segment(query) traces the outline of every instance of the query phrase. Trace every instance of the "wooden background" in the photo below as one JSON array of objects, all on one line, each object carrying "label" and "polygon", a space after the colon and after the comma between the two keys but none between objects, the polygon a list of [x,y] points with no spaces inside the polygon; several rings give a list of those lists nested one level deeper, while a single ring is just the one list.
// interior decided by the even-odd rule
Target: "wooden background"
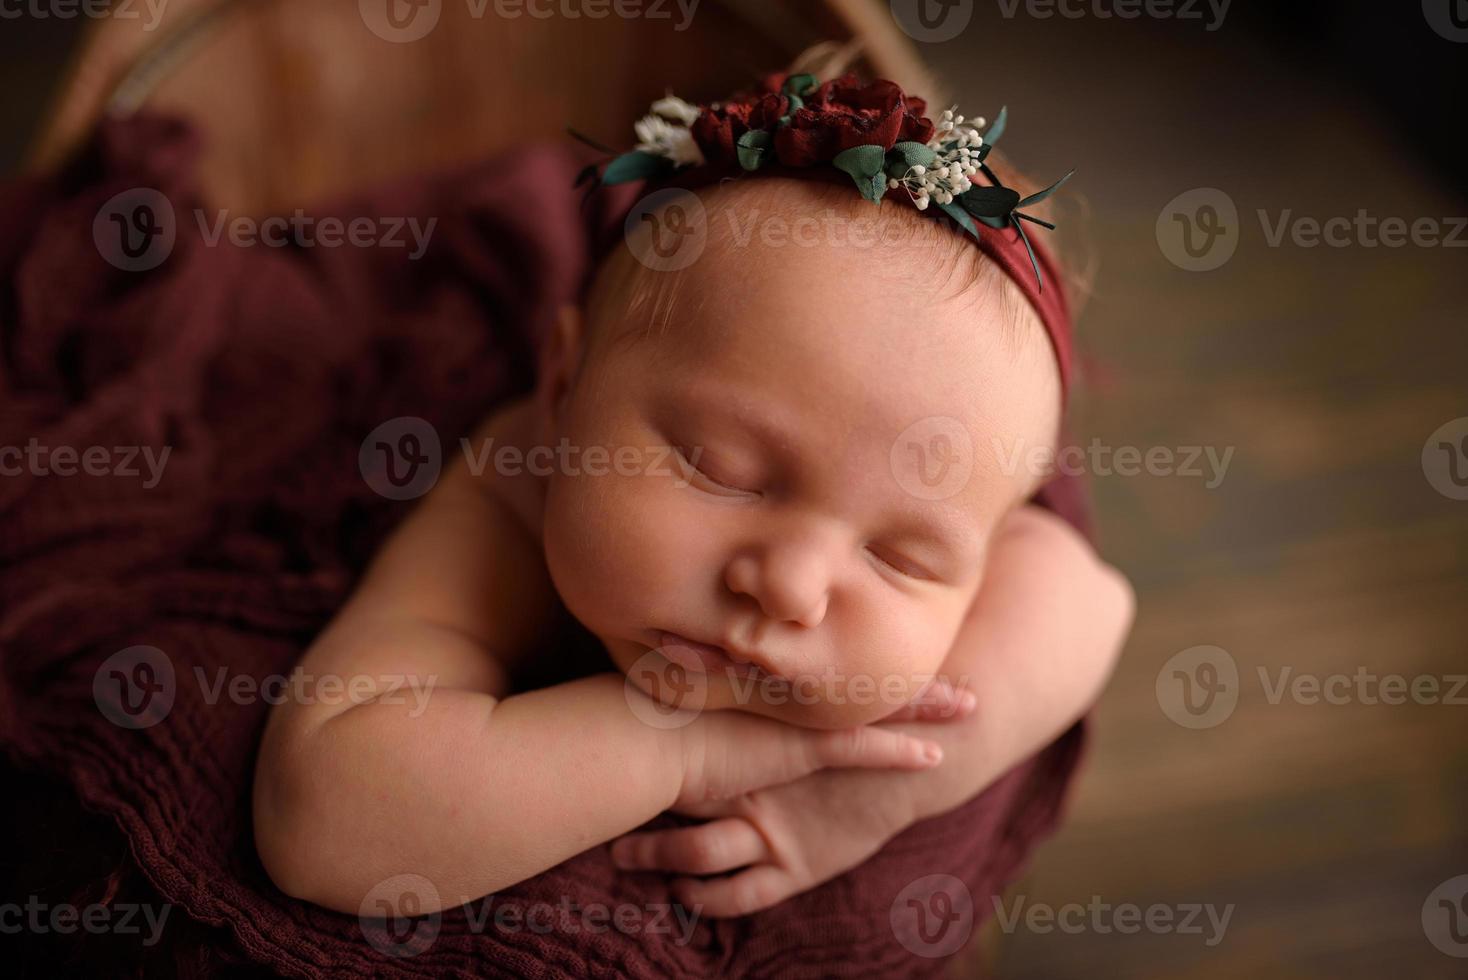
[{"label": "wooden background", "polygon": [[[1347,75],[1324,70],[1308,48],[1273,46],[1229,26],[1207,33],[1201,23],[1007,18],[983,2],[960,38],[917,48],[972,115],[1011,105],[1010,152],[1038,177],[1078,167],[1067,231],[1082,230],[1099,262],[1097,287],[1081,325],[1092,379],[1077,401],[1081,433],[1111,446],[1233,449],[1232,463],[1217,488],[1185,476],[1096,477],[1104,550],[1137,584],[1141,611],[1125,657],[1096,714],[1095,743],[1065,826],[1005,901],[1235,905],[1226,935],[1212,948],[1198,935],[984,931],[986,943],[957,958],[954,975],[1016,978],[1450,977],[1468,975],[1468,963],[1435,951],[1422,930],[1422,903],[1438,883],[1468,871],[1468,706],[1271,703],[1257,673],[1437,675],[1468,674],[1468,508],[1433,491],[1420,468],[1423,443],[1440,424],[1468,414],[1468,251],[1446,248],[1270,247],[1256,212],[1315,216],[1446,217],[1468,213],[1464,197],[1418,158]],[[342,12],[302,3],[236,31],[219,50],[164,87],[165,105],[216,92],[234,107],[204,120],[217,139],[208,166],[219,196],[241,210],[305,206],[323,194],[408,168],[417,157],[449,162],[488,148],[498,115],[516,100],[558,128],[574,103],[589,119],[630,115],[672,79],[741,73],[761,65],[759,39],[733,36],[709,6],[706,62],[678,43],[575,26],[555,60],[516,58],[526,41],[501,21],[445,32],[432,70],[396,46],[377,44],[366,61],[328,55]],[[77,40],[74,25],[0,24],[11,40],[0,68],[4,160],[13,167],[42,125],[68,119],[45,107],[65,76],[60,59]],[[1197,186],[1223,189],[1240,211],[1236,255],[1214,272],[1185,272],[1166,259],[1155,236],[1156,220],[1174,196]],[[1173,723],[1158,705],[1157,674],[1172,655],[1203,643],[1225,648],[1241,671],[1238,706],[1222,725],[1193,731]],[[511,88],[465,91],[452,103],[431,96],[497,71],[519,81]],[[667,70],[649,71],[650,51],[673,52]],[[1447,44],[1417,25],[1407,31],[1422,45]],[[263,126],[280,138],[267,146],[250,136]],[[1420,18],[1413,3],[1390,15]],[[224,67],[250,64],[245,80]]]},{"label": "wooden background", "polygon": [[[1236,904],[1223,941],[1208,949],[1199,935],[998,932],[997,975],[1005,979],[1468,977],[1468,961],[1442,955],[1425,938],[1421,907],[1437,884],[1468,871],[1468,705],[1271,704],[1257,670],[1306,674],[1468,675],[1468,503],[1447,499],[1429,486],[1420,463],[1424,443],[1441,424],[1468,414],[1468,248],[1270,247],[1256,214],[1353,218],[1362,207],[1377,218],[1468,215],[1468,201],[1406,149],[1385,108],[1322,69],[1310,51],[1258,46],[1182,23],[1010,21],[993,18],[968,30],[1002,32],[1006,45],[951,42],[924,50],[939,74],[962,98],[1010,102],[1009,150],[1040,176],[1080,168],[1071,185],[1089,200],[1091,245],[1100,258],[1096,293],[1081,324],[1085,348],[1097,362],[1078,410],[1081,431],[1110,445],[1235,448],[1225,479],[1213,490],[1182,476],[1095,477],[1104,550],[1136,583],[1140,615],[1123,660],[1096,714],[1095,742],[1065,828],[1008,898],[1037,903]],[[1199,731],[1173,724],[1158,705],[1157,674],[1172,655],[1202,643],[1227,649],[1242,675],[1236,710],[1222,725]],[[1154,231],[1159,214],[1180,192],[1214,186],[1231,196],[1241,217],[1236,254],[1214,272],[1184,272],[1163,256]],[[1446,43],[1422,29],[1421,45]],[[1421,18],[1416,3],[1395,13]]]}]

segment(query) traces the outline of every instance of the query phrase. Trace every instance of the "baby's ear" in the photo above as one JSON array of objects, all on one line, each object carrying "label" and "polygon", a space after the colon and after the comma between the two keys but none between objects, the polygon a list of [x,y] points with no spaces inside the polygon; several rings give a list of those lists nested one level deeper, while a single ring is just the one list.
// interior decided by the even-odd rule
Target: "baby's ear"
[{"label": "baby's ear", "polygon": [[584,339],[584,317],[579,306],[568,304],[561,307],[553,324],[539,365],[536,396],[537,409],[543,424],[554,424],[559,418],[564,401],[574,383],[579,367]]}]

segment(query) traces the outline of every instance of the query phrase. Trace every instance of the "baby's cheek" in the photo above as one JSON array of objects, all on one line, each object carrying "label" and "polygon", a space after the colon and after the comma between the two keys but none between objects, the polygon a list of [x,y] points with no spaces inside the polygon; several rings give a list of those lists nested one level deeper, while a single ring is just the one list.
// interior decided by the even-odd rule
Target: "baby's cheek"
[{"label": "baby's cheek", "polygon": [[547,561],[554,581],[569,611],[595,632],[619,632],[683,624],[689,614],[681,597],[688,589],[689,570],[700,566],[703,537],[682,518],[677,495],[650,484],[652,476],[607,474],[602,476],[556,477],[547,498],[545,533]]},{"label": "baby's cheek", "polygon": [[877,614],[878,621],[860,630],[861,642],[852,645],[845,659],[852,674],[874,681],[886,704],[894,710],[912,699],[931,678],[945,659],[951,643],[950,614],[942,607],[920,603],[904,603],[900,606],[883,610]]}]

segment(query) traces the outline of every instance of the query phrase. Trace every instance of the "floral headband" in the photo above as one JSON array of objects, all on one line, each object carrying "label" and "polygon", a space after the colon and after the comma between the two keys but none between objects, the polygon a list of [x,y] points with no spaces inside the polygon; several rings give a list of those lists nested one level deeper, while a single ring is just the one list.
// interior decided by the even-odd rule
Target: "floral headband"
[{"label": "floral headband", "polygon": [[[767,76],[760,90],[702,107],[670,95],[653,103],[649,114],[635,124],[637,148],[586,168],[576,182],[607,185],[677,178],[695,183],[763,171],[798,177],[847,173],[864,198],[878,204],[885,198],[903,199],[922,212],[932,207],[954,221],[1016,282],[1039,314],[1055,348],[1064,389],[1069,387],[1072,329],[1063,289],[1044,289],[1046,272],[1058,282],[1059,270],[1046,251],[1032,243],[1023,226],[1026,222],[1054,230],[1054,225],[1020,211],[1051,196],[1074,171],[1027,198],[1002,183],[985,162],[1006,127],[1007,111],[1002,109],[991,125],[945,110],[936,123],[926,117],[926,100],[904,94],[897,84],[881,79],[863,85],[853,74],[820,85],[810,73]],[[613,152],[572,131],[573,135],[605,153]],[[993,231],[981,234],[976,221]]]}]

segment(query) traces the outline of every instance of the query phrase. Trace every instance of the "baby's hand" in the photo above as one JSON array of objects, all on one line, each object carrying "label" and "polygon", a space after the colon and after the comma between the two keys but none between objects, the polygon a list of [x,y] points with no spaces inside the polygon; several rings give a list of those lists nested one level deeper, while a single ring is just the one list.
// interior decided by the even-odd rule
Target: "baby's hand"
[{"label": "baby's hand", "polygon": [[[623,869],[674,871],[673,894],[681,904],[712,917],[740,916],[768,908],[856,867],[912,822],[912,804],[901,798],[907,783],[880,772],[856,773],[849,770],[831,770],[727,800],[682,807],[678,811],[708,819],[697,826],[625,835],[612,843],[612,860]],[[727,874],[720,877],[689,877]]]},{"label": "baby's hand", "polygon": [[[625,869],[660,870],[692,875],[717,874],[752,864],[745,872],[723,879],[678,878],[674,886],[680,902],[714,916],[736,916],[766,908],[855,867],[913,821],[912,807],[901,798],[906,784],[899,781],[876,784],[882,773],[869,770],[870,780],[856,779],[853,767],[922,769],[905,763],[913,746],[934,744],[875,725],[843,732],[814,732],[731,712],[713,713],[737,721],[725,731],[706,730],[701,737],[723,738],[723,748],[748,765],[749,744],[737,742],[744,720],[776,727],[763,731],[775,753],[767,772],[778,771],[785,738],[824,740],[836,747],[816,750],[837,753],[827,765],[848,768],[766,781],[771,784],[736,794],[721,792],[708,799],[686,791],[674,808],[678,812],[711,820],[699,826],[627,835],[613,843],[613,861]],[[971,715],[977,702],[973,694],[938,678],[908,704],[883,720],[958,720]]]},{"label": "baby's hand", "polygon": [[942,749],[937,743],[890,729],[871,725],[832,731],[806,729],[735,710],[704,711],[683,730],[683,782],[674,810],[729,799],[765,787],[791,782],[819,770],[836,767],[916,770],[933,768],[942,761]]}]

